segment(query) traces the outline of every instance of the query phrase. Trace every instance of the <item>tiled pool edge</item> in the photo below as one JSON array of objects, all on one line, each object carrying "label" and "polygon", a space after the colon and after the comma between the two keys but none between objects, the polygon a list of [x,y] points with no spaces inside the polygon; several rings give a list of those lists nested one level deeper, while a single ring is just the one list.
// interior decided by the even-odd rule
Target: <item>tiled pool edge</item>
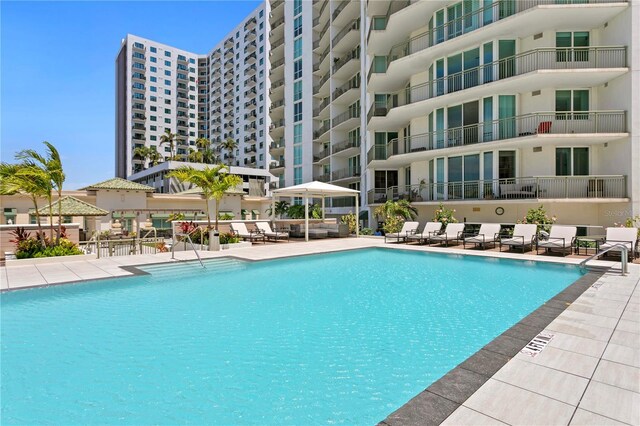
[{"label": "tiled pool edge", "polygon": [[414,425],[438,425],[445,420],[512,358],[534,337],[540,333],[572,303],[599,279],[605,272],[588,272],[555,296],[479,350],[384,419],[378,425],[385,426]]}]

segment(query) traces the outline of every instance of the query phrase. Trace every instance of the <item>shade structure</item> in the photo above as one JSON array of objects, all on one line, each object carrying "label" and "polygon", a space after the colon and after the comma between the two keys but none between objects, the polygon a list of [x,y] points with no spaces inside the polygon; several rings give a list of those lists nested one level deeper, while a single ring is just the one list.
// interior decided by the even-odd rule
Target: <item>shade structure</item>
[{"label": "shade structure", "polygon": [[[271,210],[273,218],[275,211],[275,199],[283,197],[299,197],[304,198],[305,212],[305,240],[308,241],[308,200],[315,198],[322,198],[322,214],[324,219],[324,201],[326,197],[353,196],[355,199],[355,213],[358,217],[359,205],[359,199],[360,191],[342,187],[326,183],[315,181],[297,185],[272,191],[272,206]],[[359,236],[359,227],[356,225],[356,236]]]},{"label": "shade structure", "polygon": [[[71,196],[66,196],[53,203],[52,208],[53,215],[57,216],[59,214],[66,216],[104,216],[110,213],[91,204],[83,201]],[[50,210],[48,205],[38,209],[38,214],[43,216],[50,215]]]}]

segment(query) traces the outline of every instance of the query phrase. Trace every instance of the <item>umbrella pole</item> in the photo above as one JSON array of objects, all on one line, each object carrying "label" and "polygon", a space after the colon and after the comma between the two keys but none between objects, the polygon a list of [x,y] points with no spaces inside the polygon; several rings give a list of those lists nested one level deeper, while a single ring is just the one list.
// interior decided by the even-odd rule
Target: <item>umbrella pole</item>
[{"label": "umbrella pole", "polygon": [[305,196],[304,200],[305,210],[305,241],[309,242],[308,230],[309,225],[308,210],[308,197]]}]

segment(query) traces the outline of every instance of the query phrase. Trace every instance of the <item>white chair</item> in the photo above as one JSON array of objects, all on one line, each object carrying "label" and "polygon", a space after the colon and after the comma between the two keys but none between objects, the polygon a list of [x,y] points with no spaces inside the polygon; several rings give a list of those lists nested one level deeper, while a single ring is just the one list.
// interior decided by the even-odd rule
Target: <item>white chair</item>
[{"label": "white chair", "polygon": [[385,234],[385,244],[387,241],[387,239],[396,240],[395,242],[405,241],[408,235],[413,235],[416,233],[419,226],[419,222],[405,222],[402,228],[399,232],[393,233]]},{"label": "white chair", "polygon": [[451,223],[446,226],[444,233],[432,236],[430,239],[430,243],[445,243],[445,246],[448,246],[449,241],[458,241],[462,239],[465,225],[464,223]]},{"label": "white chair", "polygon": [[499,244],[500,252],[503,245],[510,247],[508,248],[517,247],[521,247],[524,254],[526,246],[528,246],[532,248],[535,243],[537,232],[537,224],[516,224],[512,236],[500,239]]},{"label": "white chair", "polygon": [[481,224],[479,231],[477,235],[469,236],[465,236],[463,239],[463,247],[466,248],[466,244],[469,243],[474,244],[474,247],[480,246],[483,248],[487,248],[487,244],[493,243],[494,248],[496,243],[499,239],[499,235],[501,227],[501,224]]},{"label": "white chair", "polygon": [[427,222],[423,228],[422,232],[407,236],[406,241],[407,243],[413,241],[418,241],[419,244],[426,243],[430,240],[431,236],[438,234],[442,228],[442,222]]},{"label": "white chair", "polygon": [[536,244],[536,255],[538,252],[539,248],[544,248],[546,253],[547,252],[554,249],[560,249],[565,255],[567,250],[570,254],[574,245],[577,232],[577,228],[573,226],[564,226],[554,225],[551,229],[548,238],[542,240],[538,238]]},{"label": "white chair", "polygon": [[265,235],[263,232],[258,229],[250,231],[247,228],[245,222],[231,222],[230,225],[232,232],[237,236],[245,240],[249,240],[251,243],[255,240],[260,240],[264,243],[266,242]]},{"label": "white chair", "polygon": [[271,240],[276,241],[280,239],[285,239],[289,241],[289,232],[283,232],[273,231],[268,222],[256,222],[256,227],[263,233],[266,238]]},{"label": "white chair", "polygon": [[599,250],[603,250],[611,248],[610,252],[622,252],[621,247],[614,247],[617,245],[623,245],[627,247],[630,260],[636,258],[636,245],[638,238],[637,234],[638,232],[637,228],[609,227],[606,230],[606,234],[605,241],[599,245]]}]

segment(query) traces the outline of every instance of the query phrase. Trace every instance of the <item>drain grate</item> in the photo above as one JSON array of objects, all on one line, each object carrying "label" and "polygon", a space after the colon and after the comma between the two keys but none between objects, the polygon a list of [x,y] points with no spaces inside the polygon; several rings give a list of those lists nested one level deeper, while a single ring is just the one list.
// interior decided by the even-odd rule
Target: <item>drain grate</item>
[{"label": "drain grate", "polygon": [[529,342],[520,352],[530,357],[534,357],[540,353],[547,345],[552,339],[555,335],[548,333],[540,333]]}]

